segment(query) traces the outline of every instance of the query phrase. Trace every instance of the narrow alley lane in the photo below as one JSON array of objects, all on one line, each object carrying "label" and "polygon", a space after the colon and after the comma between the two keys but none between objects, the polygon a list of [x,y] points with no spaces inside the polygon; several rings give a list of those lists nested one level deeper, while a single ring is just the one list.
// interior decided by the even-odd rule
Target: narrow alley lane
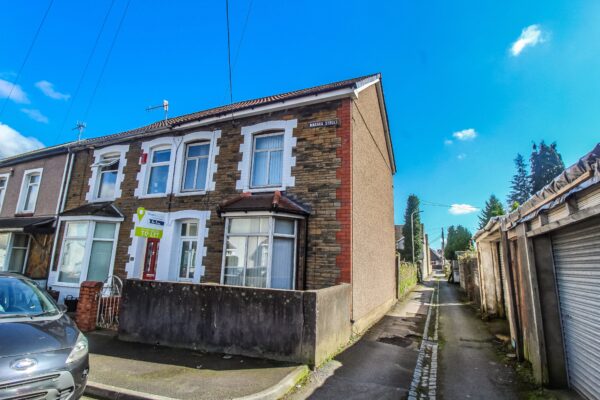
[{"label": "narrow alley lane", "polygon": [[497,355],[492,342],[493,338],[489,332],[484,322],[479,319],[474,310],[468,303],[463,300],[459,290],[459,285],[448,283],[442,280],[439,283],[440,339],[439,372],[438,383],[440,398],[445,400],[464,399],[484,399],[491,400],[496,399],[509,400],[518,398],[517,389],[518,385],[516,373],[509,367],[504,365]]}]

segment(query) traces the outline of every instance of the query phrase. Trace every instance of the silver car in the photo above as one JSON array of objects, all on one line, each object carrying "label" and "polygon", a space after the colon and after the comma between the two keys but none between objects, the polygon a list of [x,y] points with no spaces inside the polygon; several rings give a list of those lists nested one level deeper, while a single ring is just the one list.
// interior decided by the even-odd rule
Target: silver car
[{"label": "silver car", "polygon": [[77,399],[81,397],[85,388],[89,369],[88,356],[88,342],[84,335],[80,332],[71,318],[66,315],[63,307],[59,307],[49,295],[38,287],[34,281],[19,275],[0,272],[0,399]]}]

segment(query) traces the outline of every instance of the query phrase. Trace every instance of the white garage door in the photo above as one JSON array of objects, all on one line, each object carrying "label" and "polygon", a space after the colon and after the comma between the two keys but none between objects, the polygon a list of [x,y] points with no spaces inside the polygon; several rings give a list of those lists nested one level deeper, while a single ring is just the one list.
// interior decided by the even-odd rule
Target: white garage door
[{"label": "white garage door", "polygon": [[557,282],[570,385],[583,395],[590,399],[600,399],[600,224],[583,228],[573,227],[555,234],[552,239],[554,258],[557,278]]}]

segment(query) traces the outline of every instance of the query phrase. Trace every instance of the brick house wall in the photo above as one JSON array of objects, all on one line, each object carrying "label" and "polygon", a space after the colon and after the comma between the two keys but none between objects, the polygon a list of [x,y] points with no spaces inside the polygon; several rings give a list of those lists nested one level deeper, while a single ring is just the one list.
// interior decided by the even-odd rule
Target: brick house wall
[{"label": "brick house wall", "polygon": [[[308,238],[303,238],[304,228],[301,223],[299,227],[300,242],[307,241],[307,251],[305,257],[302,246],[298,246],[299,268],[306,266],[306,289],[316,289],[334,285],[340,282],[349,282],[349,250],[351,245],[349,235],[340,233],[349,227],[351,201],[349,187],[350,171],[348,162],[349,148],[341,151],[342,143],[348,146],[350,131],[349,118],[351,101],[347,99],[301,107],[293,109],[217,123],[200,128],[177,131],[162,136],[184,135],[197,130],[209,131],[221,129],[221,137],[218,141],[219,153],[216,157],[215,190],[203,195],[178,197],[173,195],[157,198],[134,198],[134,192],[138,185],[137,175],[141,167],[139,162],[142,142],[154,139],[156,135],[126,142],[129,146],[123,181],[121,185],[122,196],[113,203],[126,216],[120,227],[113,273],[126,278],[125,266],[129,259],[128,248],[131,243],[132,217],[138,207],[142,206],[149,210],[168,212],[193,209],[211,211],[210,218],[207,222],[208,234],[204,242],[207,252],[203,260],[205,272],[202,282],[220,283],[224,233],[224,218],[220,218],[216,211],[219,203],[240,193],[236,188],[236,181],[240,179],[238,164],[241,160],[240,146],[242,142],[241,127],[272,120],[299,120],[293,134],[298,141],[292,155],[296,157],[296,166],[292,168],[292,174],[295,178],[295,186],[287,188],[286,194],[309,208],[311,212],[308,222]],[[68,210],[85,204],[92,170],[94,148],[77,151],[70,182],[65,209]],[[340,127],[308,128],[310,121],[338,119],[342,122]],[[53,270],[57,268],[62,238],[61,233],[56,249]],[[346,219],[338,219],[344,213]],[[300,273],[299,280],[303,279],[304,274]]]}]

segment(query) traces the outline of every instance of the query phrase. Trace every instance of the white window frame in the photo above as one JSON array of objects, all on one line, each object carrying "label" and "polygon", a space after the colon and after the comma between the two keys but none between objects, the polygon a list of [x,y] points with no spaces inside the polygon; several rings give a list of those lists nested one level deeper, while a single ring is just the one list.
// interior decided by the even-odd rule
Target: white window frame
[{"label": "white window frame", "polygon": [[[210,191],[214,191],[216,184],[214,179],[217,168],[216,157],[219,153],[218,141],[221,137],[221,130],[213,131],[199,131],[190,133],[180,138],[181,142],[176,143],[177,149],[174,178],[175,182],[174,192],[175,196],[180,196],[203,195]],[[206,187],[202,190],[183,190],[183,182],[185,177],[186,157],[187,149],[188,145],[198,142],[204,141],[210,142],[209,157],[207,170]]]},{"label": "white window frame", "polygon": [[[274,188],[278,188],[282,185],[283,181],[283,170],[281,176],[282,182],[277,184],[255,185],[252,183],[254,173],[255,163],[255,157],[257,153],[268,153],[266,176],[267,174],[267,181],[270,176],[270,167],[271,153],[277,151],[282,151],[282,169],[283,167],[283,156],[285,145],[284,146],[285,136],[285,132],[281,131],[276,132],[268,133],[257,133],[253,135],[253,142],[251,163],[250,178],[249,188],[253,190],[259,189]],[[278,149],[256,149],[256,143],[258,138],[272,137],[273,136],[282,136],[282,147]]]},{"label": "white window frame", "polygon": [[[297,126],[297,119],[291,120],[277,120],[264,122],[249,126],[242,127],[241,132],[244,138],[243,142],[240,146],[240,153],[242,153],[242,161],[239,162],[238,169],[240,172],[240,178],[236,183],[236,189],[246,192],[270,192],[278,190],[283,192],[286,188],[295,186],[295,179],[292,175],[292,169],[296,164],[296,157],[292,156],[293,150],[296,146],[297,140],[293,135],[293,131]],[[251,183],[255,141],[254,137],[262,133],[267,134],[278,134],[283,133],[282,176],[281,185],[264,187],[252,187]]]},{"label": "white window frame", "polygon": [[[146,181],[144,185],[144,189],[145,195],[149,197],[153,196],[158,197],[162,197],[168,195],[170,191],[169,188],[170,187],[172,158],[174,157],[172,146],[156,146],[148,153],[147,168],[147,172]],[[149,186],[153,168],[166,167],[167,167],[167,180],[165,183],[165,191],[157,193],[149,193]],[[153,157],[156,152],[162,152],[164,151],[169,151],[170,156],[168,161],[162,161],[154,162],[152,161]]]},{"label": "white window frame", "polygon": [[[138,198],[155,198],[166,197],[171,193],[173,185],[173,172],[175,164],[175,160],[177,159],[175,148],[175,137],[159,137],[159,138],[146,142],[142,143],[142,154],[146,154],[146,162],[142,165],[138,174],[137,175],[138,187],[135,189],[134,196]],[[159,150],[165,150],[170,148],[171,154],[169,162],[161,165],[169,165],[168,174],[165,193],[157,193],[151,194],[147,192],[151,171],[153,152]]]},{"label": "white window frame", "polygon": [[[124,179],[124,168],[127,163],[126,155],[129,150],[129,145],[115,145],[94,150],[94,162],[91,166],[92,174],[88,182],[89,188],[88,192],[86,195],[86,201],[91,202],[100,202],[113,201],[121,197],[122,194],[121,185]],[[100,162],[107,157],[113,156],[114,155],[118,155],[119,159],[119,163],[115,185],[115,189],[114,196],[105,198],[98,197],[99,187],[101,181]]]},{"label": "white window frame", "polygon": [[[198,262],[198,257],[200,253],[200,242],[199,238],[201,227],[199,219],[182,219],[178,221],[179,225],[179,234],[177,238],[177,244],[176,248],[177,254],[177,261],[176,265],[177,269],[177,280],[183,282],[192,282],[195,276],[185,278],[180,276],[180,271],[182,255],[182,249],[184,241],[189,242],[196,242],[196,252],[195,256],[196,260],[196,265],[194,265],[194,271]],[[197,225],[197,229],[196,236],[181,236],[181,226],[186,223],[194,223]],[[189,270],[188,275],[189,277]]]},{"label": "white window frame", "polygon": [[4,201],[10,178],[10,173],[2,173],[4,174],[0,174],[0,179],[5,179],[5,185],[0,194],[0,211],[1,213],[4,203]]},{"label": "white window frame", "polygon": [[[23,176],[19,197],[16,210],[17,214],[34,214],[41,189],[42,178],[43,174],[43,168],[37,168],[33,169],[25,170]],[[33,210],[24,210],[25,203],[27,196],[27,190],[30,186],[28,183],[29,177],[36,174],[39,175],[38,190],[35,200],[33,203]]]},{"label": "white window frame", "polygon": [[[220,284],[225,285],[225,269],[227,242],[228,236],[248,237],[255,236],[268,236],[267,284],[265,288],[271,288],[272,257],[273,251],[273,237],[294,238],[294,244],[293,268],[292,281],[293,284],[291,289],[277,289],[280,290],[296,290],[297,258],[298,256],[297,251],[299,235],[298,228],[298,221],[303,219],[303,217],[291,214],[262,212],[235,212],[221,215],[225,218],[225,226],[223,246],[221,272]],[[229,225],[231,219],[240,218],[258,218],[261,217],[269,217],[269,231],[266,233],[255,233],[229,234]],[[294,221],[294,235],[279,234],[274,232],[274,226],[276,218],[285,219],[290,219]],[[246,273],[244,271],[244,288],[245,284]],[[248,268],[245,264],[244,268]]]},{"label": "white window frame", "polygon": [[[109,239],[94,239],[94,231],[97,222],[115,223],[115,237],[112,239],[113,245],[110,264],[108,274],[109,278],[113,274],[115,258],[120,228],[121,219],[102,217],[61,217],[58,224],[65,223],[65,227],[61,239],[61,246],[58,261],[58,265],[55,273],[55,278],[52,286],[69,287],[79,288],[82,282],[86,281],[88,274],[91,250],[94,240],[101,241],[112,241]],[[59,281],[60,273],[64,254],[65,238],[67,230],[67,225],[71,222],[88,222],[88,230],[86,234],[86,240],[84,252],[84,259],[80,275],[80,281],[76,283],[63,282]]]},{"label": "white window frame", "polygon": [[[21,269],[20,273],[25,273],[27,267],[28,259],[30,251],[31,243],[31,235],[20,232],[2,232],[4,233],[8,233],[9,237],[7,245],[7,250],[5,258],[5,263],[10,262],[14,246],[14,240],[15,234],[22,234],[27,236],[27,244],[25,256],[23,265]],[[8,271],[7,265],[2,265],[0,271]],[[18,248],[23,249],[23,246]]]}]

